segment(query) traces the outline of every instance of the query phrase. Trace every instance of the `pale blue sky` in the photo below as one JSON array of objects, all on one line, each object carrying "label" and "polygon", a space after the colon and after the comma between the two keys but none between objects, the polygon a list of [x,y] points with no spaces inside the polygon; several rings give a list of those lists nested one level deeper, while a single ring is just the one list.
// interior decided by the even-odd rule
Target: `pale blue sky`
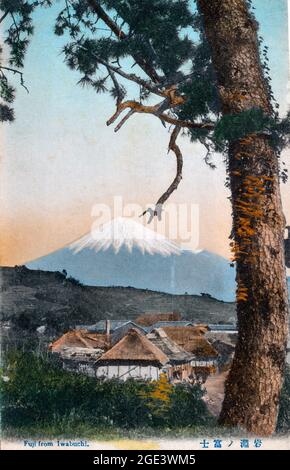
[{"label": "pale blue sky", "polygon": [[[175,173],[175,161],[173,156],[166,156],[168,135],[161,125],[150,117],[138,116],[130,121],[116,136],[111,128],[105,127],[105,122],[114,110],[114,102],[107,95],[96,95],[91,89],[83,89],[75,84],[80,77],[65,66],[60,52],[64,42],[53,34],[53,20],[60,7],[58,1],[54,8],[35,13],[35,34],[31,42],[25,63],[25,81],[31,93],[18,86],[15,107],[16,123],[4,125],[4,145],[2,163],[1,195],[3,211],[0,229],[9,240],[3,246],[3,259],[7,261],[13,249],[11,260],[21,262],[54,250],[90,230],[92,204],[105,202],[111,204],[115,194],[123,197],[125,202],[153,203],[170,182]],[[206,248],[224,255],[228,253],[228,234],[230,230],[230,208],[224,186],[225,172],[221,158],[217,157],[218,169],[212,172],[203,162],[204,150],[182,138],[181,144],[185,157],[184,178],[179,189],[172,197],[173,202],[191,202],[200,206],[200,248]],[[281,113],[287,110],[286,100],[288,71],[287,0],[255,0],[256,14],[261,27],[261,33],[268,47],[274,93],[281,105]],[[282,189],[286,203],[289,183]],[[290,221],[290,206],[285,204],[286,214]]]}]

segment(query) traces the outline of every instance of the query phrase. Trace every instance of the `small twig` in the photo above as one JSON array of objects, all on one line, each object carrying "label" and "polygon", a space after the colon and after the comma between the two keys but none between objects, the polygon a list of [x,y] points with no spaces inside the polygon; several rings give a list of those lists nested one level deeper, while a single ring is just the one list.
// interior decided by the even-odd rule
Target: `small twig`
[{"label": "small twig", "polygon": [[132,108],[122,119],[116,127],[115,126],[114,132],[118,132],[125,123],[135,112]]},{"label": "small twig", "polygon": [[17,36],[18,41],[20,41],[20,40],[19,28],[18,27],[15,19],[13,13],[10,13],[11,16],[14,24]]},{"label": "small twig", "polygon": [[23,72],[19,71],[19,70],[8,67],[2,66],[0,64],[0,69],[3,70],[5,70],[13,73],[14,74],[18,74],[20,77],[20,83],[23,88],[29,93],[29,91],[24,82],[23,76]]},{"label": "small twig", "polygon": [[68,2],[68,0],[65,0],[67,15],[68,23],[70,27],[71,29],[72,27],[71,16],[69,7]]},{"label": "small twig", "polygon": [[1,24],[9,13],[9,10],[7,10],[2,16],[0,19],[0,24]]},{"label": "small twig", "polygon": [[115,76],[115,75],[110,68],[107,67],[108,72],[110,77],[112,81],[117,94],[116,102],[117,106],[118,107],[121,103],[124,97],[124,93],[123,93],[118,81]]},{"label": "small twig", "polygon": [[165,82],[162,83],[162,87],[166,88],[183,83],[184,83],[191,80],[194,75],[194,73],[190,73],[190,74],[183,76],[182,76],[178,79],[173,80]]}]

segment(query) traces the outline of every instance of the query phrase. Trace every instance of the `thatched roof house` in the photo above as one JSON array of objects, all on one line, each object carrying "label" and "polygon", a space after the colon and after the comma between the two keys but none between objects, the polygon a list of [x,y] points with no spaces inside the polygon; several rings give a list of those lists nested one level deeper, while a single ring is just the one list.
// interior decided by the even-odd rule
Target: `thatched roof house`
[{"label": "thatched roof house", "polygon": [[105,353],[103,355],[98,362],[99,363],[108,364],[117,363],[144,363],[154,365],[162,366],[168,362],[168,357],[145,336],[141,335],[137,329],[131,329],[120,341]]},{"label": "thatched roof house", "polygon": [[147,337],[143,335],[136,329],[131,329],[121,340],[105,353],[101,357],[96,363],[96,376],[106,378],[118,378],[124,380],[131,378],[138,378],[148,380],[157,380],[162,372],[169,362],[168,356],[151,342]]},{"label": "thatched roof house", "polygon": [[95,363],[109,346],[108,339],[105,335],[93,335],[89,334],[84,330],[74,330],[66,333],[57,340],[49,345],[49,349],[53,354],[54,359],[61,362],[63,368],[66,370],[82,373],[86,375],[94,377],[95,375]]},{"label": "thatched roof house", "polygon": [[63,335],[58,339],[49,345],[49,349],[53,352],[61,352],[65,348],[69,347],[80,348],[95,348],[99,349],[106,350],[110,347],[110,339],[107,335],[103,334],[95,333],[89,333],[85,330],[73,330],[68,332]]},{"label": "thatched roof house", "polygon": [[171,364],[183,364],[188,363],[192,360],[193,356],[187,352],[176,343],[169,338],[163,328],[157,328],[148,333],[147,338],[165,354],[169,359]]},{"label": "thatched roof house", "polygon": [[202,360],[209,360],[217,358],[218,353],[215,349],[206,338],[202,335],[197,333],[196,327],[186,326],[188,327],[175,327],[169,326],[163,328],[168,337],[179,346],[192,355],[196,358]]}]

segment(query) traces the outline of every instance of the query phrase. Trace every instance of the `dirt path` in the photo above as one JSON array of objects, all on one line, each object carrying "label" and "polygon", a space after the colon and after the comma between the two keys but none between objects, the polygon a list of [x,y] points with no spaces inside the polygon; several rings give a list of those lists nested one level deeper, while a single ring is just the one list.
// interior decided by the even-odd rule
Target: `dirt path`
[{"label": "dirt path", "polygon": [[224,372],[210,375],[205,384],[206,392],[204,399],[207,405],[209,410],[214,416],[218,416],[221,410],[222,403],[224,396],[224,386],[226,378],[227,378],[228,372]]}]

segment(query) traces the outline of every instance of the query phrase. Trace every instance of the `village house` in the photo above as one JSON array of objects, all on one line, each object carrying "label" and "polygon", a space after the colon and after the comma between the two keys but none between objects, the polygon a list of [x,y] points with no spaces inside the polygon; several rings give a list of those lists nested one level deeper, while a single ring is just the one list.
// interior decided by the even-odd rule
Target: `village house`
[{"label": "village house", "polygon": [[222,369],[227,366],[230,366],[233,358],[238,334],[237,327],[235,324],[210,324],[208,330],[205,335],[206,339],[211,343],[218,353],[218,365],[220,369]]},{"label": "village house", "polygon": [[78,348],[97,348],[103,350],[107,350],[110,346],[110,338],[107,334],[91,333],[86,330],[80,329],[82,330],[75,330],[69,331],[61,336],[61,337],[49,345],[49,350],[53,352],[61,352],[63,349],[63,347]]},{"label": "village house", "polygon": [[64,347],[61,353],[61,357],[62,365],[63,369],[74,372],[82,373],[91,377],[95,377],[95,364],[97,360],[101,357],[104,351],[100,349],[90,348],[72,347]]},{"label": "village house", "polygon": [[165,329],[160,328],[156,328],[149,333],[147,337],[152,343],[167,355],[168,361],[166,371],[169,380],[175,383],[187,381],[188,382],[195,382],[195,377],[193,368],[191,364],[193,359],[193,355],[187,352],[176,344],[175,342],[171,340],[164,330]]},{"label": "village house", "polygon": [[148,380],[157,380],[162,372],[166,372],[166,366],[169,361],[168,356],[152,343],[146,336],[141,334],[137,329],[132,328],[128,332],[122,339],[100,357],[95,364],[96,368],[96,376],[110,379],[117,378],[124,380],[131,378],[138,378]]},{"label": "village house", "polygon": [[110,348],[110,338],[106,334],[90,333],[88,331],[81,329],[83,330],[75,330],[67,332],[58,339],[49,345],[49,351],[59,358],[63,368],[67,370],[83,373],[90,376],[95,376],[95,361],[102,356],[104,352]]},{"label": "village house", "polygon": [[191,365],[196,368],[204,367],[208,368],[215,367],[217,362],[218,353],[209,341],[204,336],[207,330],[204,325],[190,326],[174,326],[168,325],[163,327],[165,332],[171,340],[175,342],[179,346],[192,355]]}]

